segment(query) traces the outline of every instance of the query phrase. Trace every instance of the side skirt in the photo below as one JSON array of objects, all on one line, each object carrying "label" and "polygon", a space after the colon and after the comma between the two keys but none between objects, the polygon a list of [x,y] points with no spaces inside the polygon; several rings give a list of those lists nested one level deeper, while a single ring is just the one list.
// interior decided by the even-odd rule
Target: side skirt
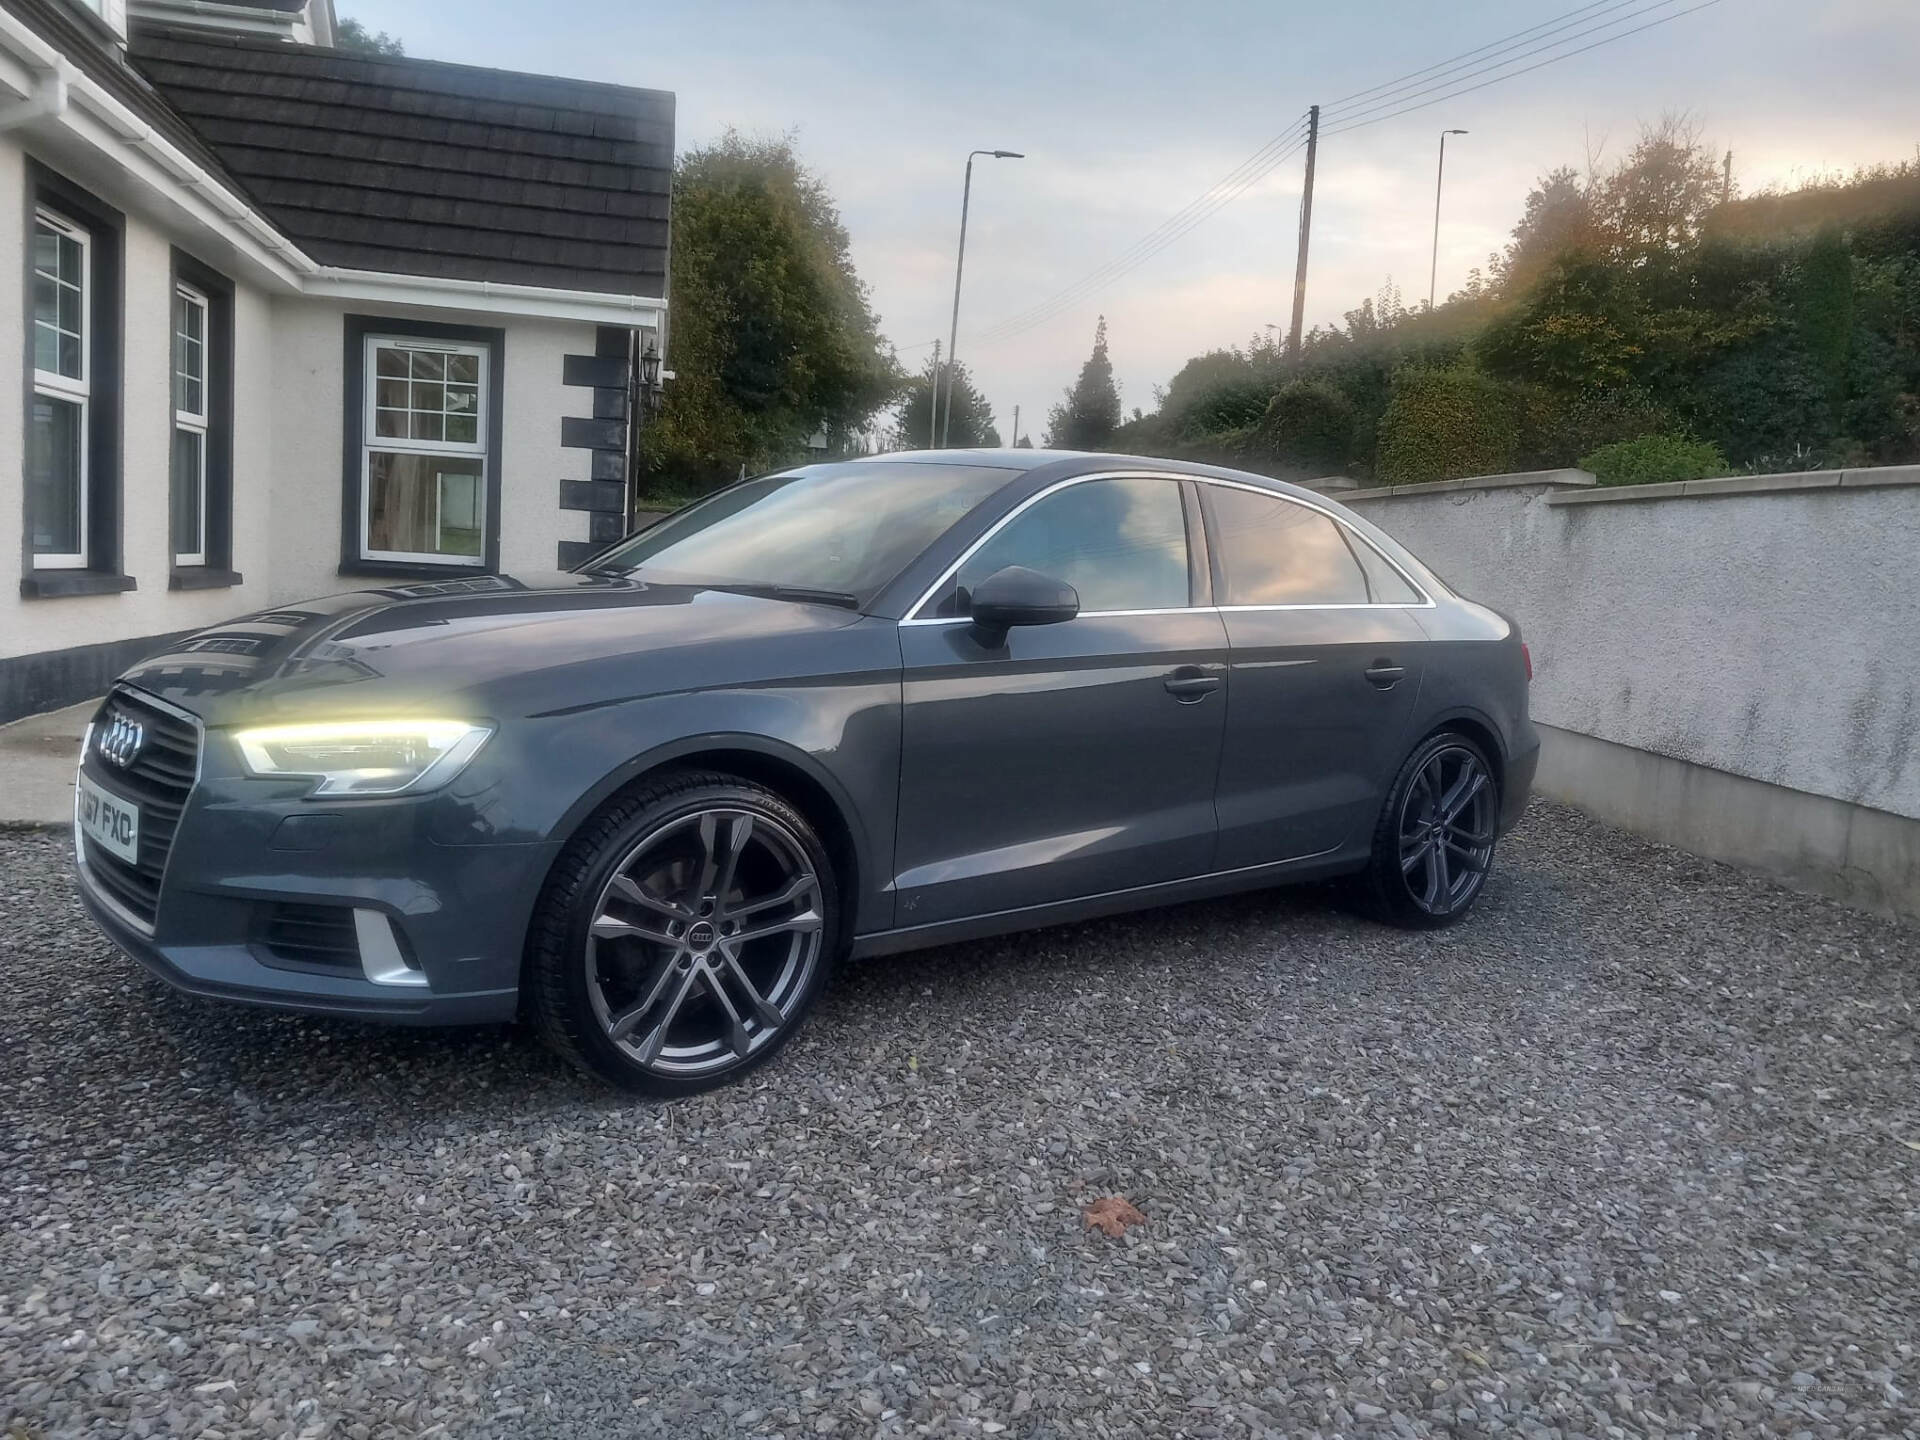
[{"label": "side skirt", "polygon": [[850,958],[863,959],[1080,921],[1357,872],[1365,868],[1368,856],[1349,847],[1289,860],[1069,900],[856,936],[851,947]]}]

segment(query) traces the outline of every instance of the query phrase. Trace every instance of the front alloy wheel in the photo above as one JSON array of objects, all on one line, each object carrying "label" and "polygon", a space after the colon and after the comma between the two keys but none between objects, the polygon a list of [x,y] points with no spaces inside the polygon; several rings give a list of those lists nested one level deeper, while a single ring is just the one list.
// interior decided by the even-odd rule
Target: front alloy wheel
[{"label": "front alloy wheel", "polygon": [[1498,823],[1498,787],[1485,756],[1475,743],[1459,733],[1442,733],[1423,743],[1403,766],[1388,797],[1374,837],[1372,862],[1366,878],[1376,914],[1390,922],[1415,928],[1437,928],[1463,918],[1481,890],[1492,863]]},{"label": "front alloy wheel", "polygon": [[529,963],[529,1005],[550,1042],[581,1067],[624,1087],[659,1094],[682,1094],[713,1087],[764,1061],[789,1038],[817,994],[831,964],[836,896],[824,850],[804,818],[771,792],[725,776],[679,776],[618,801],[588,825],[557,866],[534,931]]}]

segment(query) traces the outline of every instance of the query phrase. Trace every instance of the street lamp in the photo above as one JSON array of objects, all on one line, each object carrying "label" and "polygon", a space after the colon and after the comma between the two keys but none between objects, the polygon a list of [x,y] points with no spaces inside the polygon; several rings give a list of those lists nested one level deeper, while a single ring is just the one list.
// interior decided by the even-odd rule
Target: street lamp
[{"label": "street lamp", "polygon": [[1430,269],[1430,289],[1428,311],[1432,311],[1434,307],[1437,276],[1437,255],[1439,232],[1441,189],[1444,173],[1444,160],[1446,140],[1448,135],[1467,135],[1469,131],[1455,128],[1440,132],[1439,151],[1439,161],[1436,179],[1436,193],[1432,263]]},{"label": "street lamp", "polygon": [[[1022,152],[995,149],[971,151],[967,158],[963,191],[963,203],[956,266],[956,276],[947,361],[948,384],[946,410],[941,416],[940,443],[944,446],[950,426],[952,379],[957,347],[957,332],[973,159],[984,154],[992,158],[1025,158]],[[940,413],[939,406],[938,368],[936,366],[934,399],[936,414]]]}]

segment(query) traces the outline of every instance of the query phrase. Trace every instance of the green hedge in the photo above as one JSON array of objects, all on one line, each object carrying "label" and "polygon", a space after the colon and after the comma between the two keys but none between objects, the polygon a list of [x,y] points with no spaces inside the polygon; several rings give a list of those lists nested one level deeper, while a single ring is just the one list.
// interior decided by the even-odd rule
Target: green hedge
[{"label": "green hedge", "polygon": [[1470,369],[1415,369],[1401,370],[1394,375],[1390,397],[1378,430],[1376,478],[1387,485],[1420,483],[1511,471],[1520,455],[1525,416],[1522,398],[1515,388]]},{"label": "green hedge", "polygon": [[1319,381],[1294,381],[1275,394],[1242,446],[1245,455],[1300,472],[1309,478],[1344,473],[1349,463],[1354,433],[1355,408],[1349,399],[1331,386]]},{"label": "green hedge", "polygon": [[1714,444],[1674,434],[1655,434],[1604,445],[1580,459],[1580,467],[1593,473],[1601,485],[1636,485],[1685,481],[1727,474],[1729,468],[1724,456]]}]

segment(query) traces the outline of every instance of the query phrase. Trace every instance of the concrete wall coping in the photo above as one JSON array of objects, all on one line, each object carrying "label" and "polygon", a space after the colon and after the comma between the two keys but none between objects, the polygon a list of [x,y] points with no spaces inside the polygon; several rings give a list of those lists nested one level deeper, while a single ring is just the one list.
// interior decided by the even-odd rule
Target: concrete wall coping
[{"label": "concrete wall coping", "polygon": [[1343,503],[1360,500],[1408,497],[1472,490],[1533,487],[1537,486],[1581,490],[1598,485],[1596,477],[1589,472],[1575,468],[1554,469],[1460,478],[1443,481],[1372,488],[1341,493],[1339,497]]},{"label": "concrete wall coping", "polygon": [[1920,466],[1889,466],[1719,478],[1647,485],[1602,487],[1586,492],[1549,495],[1549,505],[1647,502],[1672,499],[1703,499],[1767,493],[1835,489],[1857,489],[1920,485]]}]

